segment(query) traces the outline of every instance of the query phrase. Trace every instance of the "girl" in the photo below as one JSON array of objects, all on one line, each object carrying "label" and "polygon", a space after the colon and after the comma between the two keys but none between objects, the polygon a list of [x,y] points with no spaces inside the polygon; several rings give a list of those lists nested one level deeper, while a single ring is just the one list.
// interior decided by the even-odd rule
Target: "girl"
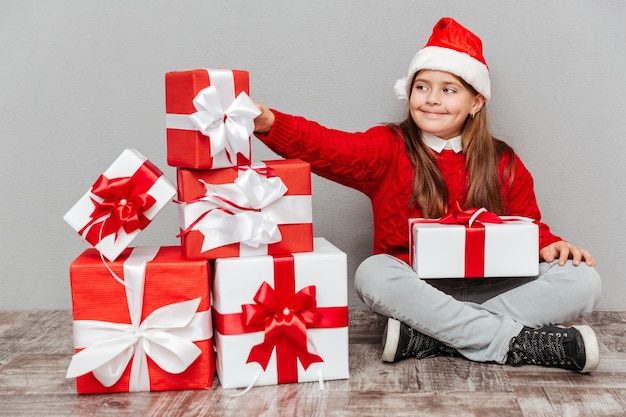
[{"label": "girl", "polygon": [[[406,78],[399,79],[395,87],[399,98],[408,99],[408,117],[400,124],[374,127],[362,133],[350,133],[329,129],[300,117],[292,116],[258,105],[262,112],[255,120],[255,134],[272,150],[286,158],[299,158],[310,162],[314,173],[363,192],[371,199],[374,218],[374,255],[365,260],[356,271],[355,284],[358,295],[368,307],[387,320],[383,341],[382,361],[393,362],[410,357],[420,358],[437,355],[459,355],[474,361],[516,365],[535,364],[588,372],[598,367],[599,351],[593,330],[587,326],[562,327],[554,325],[581,317],[591,312],[601,293],[601,283],[591,254],[553,234],[547,225],[542,223],[533,188],[533,179],[519,158],[507,144],[494,138],[489,131],[486,104],[491,96],[489,70],[483,57],[481,39],[451,18],[443,18],[436,25],[428,42],[412,59]],[[408,264],[408,219],[412,217],[438,218],[458,203],[465,208],[485,208],[500,215],[514,215],[532,218],[539,227],[540,271],[538,277],[506,278],[421,280]]]}]

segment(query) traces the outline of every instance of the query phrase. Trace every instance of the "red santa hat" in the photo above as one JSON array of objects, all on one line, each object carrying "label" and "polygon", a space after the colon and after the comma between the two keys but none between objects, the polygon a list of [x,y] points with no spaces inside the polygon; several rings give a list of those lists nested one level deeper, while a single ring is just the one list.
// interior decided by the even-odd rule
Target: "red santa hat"
[{"label": "red santa hat", "polygon": [[488,101],[491,96],[489,70],[482,53],[482,43],[480,38],[451,18],[445,16],[434,26],[432,34],[425,46],[415,55],[410,64],[407,76],[396,81],[395,91],[399,99],[408,99],[414,75],[420,70],[425,69],[446,71],[459,77],[469,84]]}]

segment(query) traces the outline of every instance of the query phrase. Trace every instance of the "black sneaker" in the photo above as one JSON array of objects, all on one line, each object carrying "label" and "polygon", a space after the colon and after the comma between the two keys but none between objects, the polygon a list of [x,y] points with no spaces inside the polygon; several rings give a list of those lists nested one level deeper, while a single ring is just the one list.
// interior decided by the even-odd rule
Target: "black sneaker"
[{"label": "black sneaker", "polygon": [[566,328],[559,326],[548,326],[535,329],[524,327],[518,336],[511,339],[507,361],[510,365],[519,366],[527,364],[561,368],[585,373],[595,370],[599,363],[599,349],[595,334],[589,326],[583,325]]},{"label": "black sneaker", "polygon": [[383,347],[382,360],[385,362],[394,362],[411,357],[419,359],[435,356],[460,356],[457,350],[447,346],[433,338],[426,335],[393,318],[389,318],[383,336]]}]

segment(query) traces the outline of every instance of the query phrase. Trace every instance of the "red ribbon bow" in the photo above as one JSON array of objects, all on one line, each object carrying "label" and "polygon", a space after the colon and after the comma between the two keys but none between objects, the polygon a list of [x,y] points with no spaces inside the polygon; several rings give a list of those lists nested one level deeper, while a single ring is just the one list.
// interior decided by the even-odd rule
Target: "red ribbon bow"
[{"label": "red ribbon bow", "polygon": [[288,300],[281,300],[278,293],[266,282],[262,283],[254,298],[255,304],[246,304],[242,306],[245,325],[250,326],[264,324],[265,328],[264,342],[252,347],[246,363],[258,362],[265,371],[275,348],[293,351],[293,356],[298,357],[305,371],[311,364],[324,361],[321,357],[308,351],[307,344],[307,327],[314,325],[320,320],[321,314],[317,311],[315,286],[309,286],[292,295]]},{"label": "red ribbon bow", "polygon": [[[136,230],[145,228],[151,221],[143,214],[156,203],[156,199],[147,193],[149,186],[155,182],[155,175],[149,175],[148,181],[135,175],[131,177],[120,177],[110,179],[101,174],[92,187],[91,194],[101,198],[101,202],[91,197],[91,200],[95,207],[90,216],[91,220],[78,232],[82,235],[86,232],[89,236],[87,240],[93,242],[98,242],[106,236],[114,234],[117,239],[122,227],[127,234]],[[138,172],[145,174],[150,168],[144,163]]]},{"label": "red ribbon bow", "polygon": [[483,223],[502,223],[502,219],[494,213],[488,211],[484,208],[479,209],[473,208],[462,210],[458,202],[457,202],[455,207],[439,219],[438,222],[442,224],[462,224],[471,227],[482,227],[480,226],[474,226],[474,222]]}]

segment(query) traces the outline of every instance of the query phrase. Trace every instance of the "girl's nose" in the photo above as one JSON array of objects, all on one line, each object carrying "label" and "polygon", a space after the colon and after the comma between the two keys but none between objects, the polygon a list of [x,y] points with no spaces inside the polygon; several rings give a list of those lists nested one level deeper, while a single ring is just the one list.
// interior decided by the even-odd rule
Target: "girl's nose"
[{"label": "girl's nose", "polygon": [[436,105],[440,104],[440,99],[439,95],[436,91],[432,90],[431,90],[426,98],[426,102],[431,105]]}]

